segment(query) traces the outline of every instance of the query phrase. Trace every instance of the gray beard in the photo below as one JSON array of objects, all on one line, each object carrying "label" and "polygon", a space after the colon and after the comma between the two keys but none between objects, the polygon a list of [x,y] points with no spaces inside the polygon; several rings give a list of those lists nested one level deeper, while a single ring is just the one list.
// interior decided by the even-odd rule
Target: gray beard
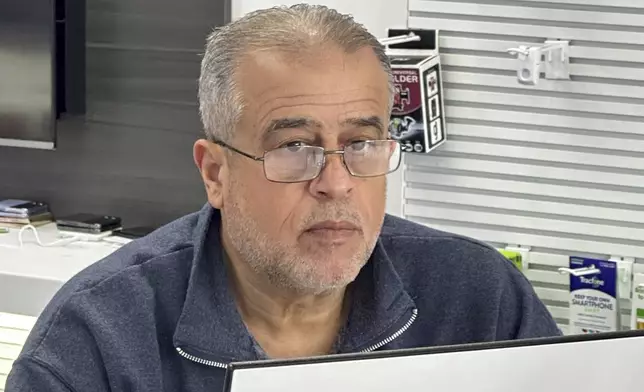
[{"label": "gray beard", "polygon": [[[332,279],[322,279],[318,268],[314,268],[317,260],[312,260],[310,256],[299,254],[298,249],[276,241],[268,237],[259,227],[256,220],[244,214],[245,208],[236,202],[230,202],[236,198],[228,198],[229,202],[222,214],[222,223],[229,238],[230,243],[242,259],[257,276],[267,279],[271,285],[283,290],[301,295],[320,295],[324,293],[345,287],[353,281],[359,271],[367,262],[376,244],[378,235],[373,238],[366,239],[363,245],[347,262],[343,273]],[[342,214],[329,212],[324,214],[337,216]],[[320,221],[325,219],[318,216],[315,220]]]}]

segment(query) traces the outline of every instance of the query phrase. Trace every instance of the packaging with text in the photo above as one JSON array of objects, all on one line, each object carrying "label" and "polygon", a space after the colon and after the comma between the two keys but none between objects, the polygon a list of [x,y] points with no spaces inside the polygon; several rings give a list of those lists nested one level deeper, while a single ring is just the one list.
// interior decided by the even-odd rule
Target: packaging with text
[{"label": "packaging with text", "polygon": [[585,334],[618,331],[620,327],[619,316],[619,305],[617,289],[617,263],[610,261],[578,257],[571,257],[569,263],[572,270],[588,269],[597,268],[599,273],[577,276],[570,274],[570,329],[569,334]]},{"label": "packaging with text", "polygon": [[394,86],[394,99],[389,126],[390,137],[400,142],[404,152],[428,153],[446,141],[446,132],[440,59],[437,48],[437,42],[438,32],[432,31],[429,39],[424,42],[431,42],[431,49],[393,49],[388,52],[392,67]]},{"label": "packaging with text", "polygon": [[638,330],[644,330],[644,274],[639,273],[634,275],[633,283],[632,304],[631,329]]}]

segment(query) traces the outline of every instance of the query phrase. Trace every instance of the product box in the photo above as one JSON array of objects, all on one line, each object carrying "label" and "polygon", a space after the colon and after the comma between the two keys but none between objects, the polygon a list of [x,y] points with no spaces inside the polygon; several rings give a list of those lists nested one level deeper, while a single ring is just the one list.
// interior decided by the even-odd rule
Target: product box
[{"label": "product box", "polygon": [[[440,58],[438,50],[438,31],[434,30],[425,31],[416,30],[412,31],[422,39],[416,43],[412,42],[399,45],[393,45],[387,52],[391,62],[394,82],[394,99],[389,126],[389,134],[391,138],[400,142],[404,152],[427,153],[433,150],[446,140],[446,130]],[[403,34],[408,32],[400,30],[390,30],[389,35]]]},{"label": "product box", "polygon": [[611,332],[620,330],[620,314],[617,287],[617,264],[612,261],[601,260],[571,256],[569,264],[571,270],[598,269],[600,273],[578,276],[570,274],[570,298],[569,302],[570,308],[570,334],[582,334]]},{"label": "product box", "polygon": [[515,265],[519,270],[523,270],[523,257],[521,253],[520,252],[503,249],[498,249],[498,251]]},{"label": "product box", "polygon": [[632,303],[631,329],[636,330],[644,330],[644,274],[634,274],[633,284]]}]

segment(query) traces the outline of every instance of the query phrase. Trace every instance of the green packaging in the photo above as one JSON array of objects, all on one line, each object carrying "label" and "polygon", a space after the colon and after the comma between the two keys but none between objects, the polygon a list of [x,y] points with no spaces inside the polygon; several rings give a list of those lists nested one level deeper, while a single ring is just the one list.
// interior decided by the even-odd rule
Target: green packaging
[{"label": "green packaging", "polygon": [[505,249],[498,249],[499,252],[513,263],[519,270],[523,270],[523,264],[522,255],[520,252],[507,250]]}]

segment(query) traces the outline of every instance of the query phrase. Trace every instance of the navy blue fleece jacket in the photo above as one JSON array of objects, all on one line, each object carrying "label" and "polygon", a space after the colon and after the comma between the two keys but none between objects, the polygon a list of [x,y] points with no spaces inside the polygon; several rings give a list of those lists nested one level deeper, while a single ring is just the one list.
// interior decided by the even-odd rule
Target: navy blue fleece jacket
[{"label": "navy blue fleece jacket", "polygon": [[[38,391],[47,392],[103,392],[222,391],[226,365],[232,361],[264,359],[241,319],[228,288],[219,235],[219,212],[206,205],[202,210],[173,222],[142,239],[134,241],[78,274],[60,290],[40,316],[8,378],[6,392]],[[351,310],[337,346],[340,353],[368,350],[382,350],[560,335],[555,323],[522,274],[493,248],[471,239],[438,231],[388,215],[374,253],[355,281]]]}]

